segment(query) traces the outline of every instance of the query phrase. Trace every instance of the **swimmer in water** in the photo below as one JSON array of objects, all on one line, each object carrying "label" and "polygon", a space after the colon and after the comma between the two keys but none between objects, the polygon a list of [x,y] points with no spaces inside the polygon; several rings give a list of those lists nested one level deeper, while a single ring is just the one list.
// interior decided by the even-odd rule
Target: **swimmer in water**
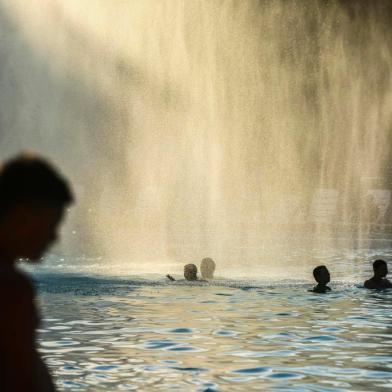
[{"label": "swimmer in water", "polygon": [[316,267],[313,271],[313,275],[315,279],[318,284],[312,289],[308,291],[319,293],[325,293],[332,290],[331,289],[331,288],[326,285],[330,282],[330,274],[328,270],[324,265]]},{"label": "swimmer in water", "polygon": [[216,266],[214,260],[208,257],[207,258],[203,258],[201,262],[200,269],[201,275],[203,279],[210,280],[214,278],[214,273]]},{"label": "swimmer in water", "polygon": [[[194,264],[188,264],[184,266],[184,278],[186,279],[182,279],[179,281],[185,281],[183,280],[190,281],[205,281],[203,280],[198,279],[197,274],[197,266]],[[167,278],[171,281],[176,281],[176,279],[170,275],[167,275]]]},{"label": "swimmer in water", "polygon": [[392,284],[386,277],[388,273],[388,269],[387,264],[384,260],[379,259],[374,261],[373,265],[374,275],[372,278],[364,282],[364,287],[368,289],[374,289],[381,290],[389,288],[392,288]]}]

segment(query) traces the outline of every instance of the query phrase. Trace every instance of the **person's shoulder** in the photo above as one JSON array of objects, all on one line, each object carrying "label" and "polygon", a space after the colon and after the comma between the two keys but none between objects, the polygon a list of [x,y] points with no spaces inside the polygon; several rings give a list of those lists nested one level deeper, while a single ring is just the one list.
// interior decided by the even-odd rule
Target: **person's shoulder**
[{"label": "person's shoulder", "polygon": [[8,272],[4,273],[0,272],[0,293],[8,296],[14,294],[18,294],[18,297],[23,296],[34,296],[34,289],[32,284],[30,280],[26,275],[19,271],[15,270],[16,271]]},{"label": "person's shoulder", "polygon": [[316,293],[326,293],[327,291],[331,291],[331,288],[327,286],[322,286],[316,285],[318,286],[312,287],[314,288],[308,291],[310,291]]},{"label": "person's shoulder", "polygon": [[[37,319],[36,310],[34,304],[34,300],[35,296],[32,284],[26,276],[18,272],[6,276],[3,273],[0,279],[0,335],[5,336],[13,331],[24,329],[26,331],[32,331],[37,324]],[[0,336],[1,341],[2,336]]]},{"label": "person's shoulder", "polygon": [[374,282],[373,278],[369,279],[364,282],[364,287],[370,289],[374,288]]},{"label": "person's shoulder", "polygon": [[18,284],[32,287],[32,285],[30,279],[21,271],[17,269],[7,270],[9,269],[5,270],[0,269],[0,281],[4,282],[5,283],[9,281],[15,283],[13,284]]}]

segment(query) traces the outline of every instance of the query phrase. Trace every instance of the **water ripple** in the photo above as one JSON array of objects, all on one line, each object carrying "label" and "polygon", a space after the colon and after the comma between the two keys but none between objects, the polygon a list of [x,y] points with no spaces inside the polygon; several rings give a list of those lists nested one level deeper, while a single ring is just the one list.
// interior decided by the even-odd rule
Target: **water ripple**
[{"label": "water ripple", "polygon": [[[73,284],[71,279],[56,283],[58,290],[46,290],[54,284],[46,277],[40,287],[43,319],[39,332],[39,351],[54,374],[60,391],[79,390],[164,390],[193,391],[256,390],[338,392],[356,390],[388,390],[392,384],[392,293],[372,294],[360,289],[341,287],[331,295],[321,296],[307,293],[304,285],[271,286],[265,287],[232,285],[228,287],[205,284],[198,286],[151,284],[137,282],[127,290],[128,283],[125,279],[101,281],[82,279]],[[82,285],[83,296],[76,289],[77,283]]]}]

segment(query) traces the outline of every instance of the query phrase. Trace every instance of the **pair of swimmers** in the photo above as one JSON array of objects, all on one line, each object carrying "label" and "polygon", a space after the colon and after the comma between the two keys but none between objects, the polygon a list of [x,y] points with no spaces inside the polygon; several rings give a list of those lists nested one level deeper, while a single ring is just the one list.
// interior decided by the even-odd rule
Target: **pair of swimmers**
[{"label": "pair of swimmers", "polygon": [[[386,277],[388,274],[388,268],[387,264],[384,260],[378,259],[373,262],[373,267],[374,275],[371,279],[364,281],[364,287],[368,289],[384,290],[385,289],[392,288],[392,284]],[[330,274],[326,266],[317,266],[313,271],[313,275],[315,279],[318,284],[310,291],[317,293],[325,293],[332,290],[327,284],[330,282]]]},{"label": "pair of swimmers", "polygon": [[[208,257],[203,259],[202,259],[201,263],[200,268],[202,279],[199,279],[197,275],[198,272],[196,264],[188,264],[184,266],[184,276],[185,280],[190,281],[205,281],[213,279],[216,265],[213,259]],[[176,279],[170,275],[165,276],[171,281],[175,281]]]}]

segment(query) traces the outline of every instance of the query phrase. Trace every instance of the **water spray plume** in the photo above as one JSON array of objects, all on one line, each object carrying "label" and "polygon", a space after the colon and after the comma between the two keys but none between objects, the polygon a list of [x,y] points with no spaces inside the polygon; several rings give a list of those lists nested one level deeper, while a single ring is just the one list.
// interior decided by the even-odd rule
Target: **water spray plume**
[{"label": "water spray plume", "polygon": [[389,181],[392,108],[392,30],[389,25],[392,8],[389,2],[293,1],[120,1],[116,2],[43,0],[29,3],[19,0],[1,0],[0,5],[1,61],[0,150],[3,157],[23,148],[35,149],[54,159],[72,176],[81,202],[70,222],[77,230],[69,247],[82,251],[86,246],[113,259],[145,261],[174,260],[180,265],[210,256],[219,264],[239,269],[257,265],[265,274],[264,258],[270,267],[286,269],[285,255],[299,249],[308,255],[314,247],[339,247],[343,237],[348,248],[369,235],[371,213],[365,204],[367,189],[390,189]]}]

